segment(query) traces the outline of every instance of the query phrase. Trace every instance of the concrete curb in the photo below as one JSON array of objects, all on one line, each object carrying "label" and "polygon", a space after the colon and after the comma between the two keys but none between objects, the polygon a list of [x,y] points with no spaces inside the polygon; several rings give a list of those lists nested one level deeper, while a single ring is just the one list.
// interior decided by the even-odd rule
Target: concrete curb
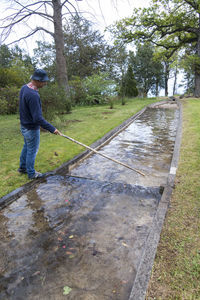
[{"label": "concrete curb", "polygon": [[182,106],[180,102],[177,102],[180,112],[179,122],[177,130],[175,143],[172,160],[171,162],[171,166],[167,181],[167,185],[164,189],[154,220],[151,230],[148,237],[143,251],[142,258],[139,265],[136,277],[133,284],[132,290],[130,295],[129,300],[144,300],[146,293],[156,253],[157,248],[159,241],[162,228],[167,211],[170,204],[171,195],[173,190],[176,172],[178,165],[179,155],[181,143],[182,129]]}]

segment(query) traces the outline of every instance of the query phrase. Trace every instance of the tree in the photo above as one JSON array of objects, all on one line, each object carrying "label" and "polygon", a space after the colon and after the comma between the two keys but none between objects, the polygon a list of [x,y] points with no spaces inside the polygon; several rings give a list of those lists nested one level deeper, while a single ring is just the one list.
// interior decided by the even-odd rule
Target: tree
[{"label": "tree", "polygon": [[105,69],[105,62],[107,55],[107,45],[99,31],[92,28],[91,22],[82,17],[77,15],[69,19],[68,24],[64,28],[64,42],[65,56],[67,60],[68,74],[70,80],[72,76],[78,76],[81,78],[88,76],[90,76],[95,73],[97,74]]},{"label": "tree", "polygon": [[150,91],[157,95],[159,87],[163,87],[163,66],[160,60],[155,58],[154,54],[155,54],[154,48],[151,43],[146,43],[143,45],[141,44],[137,45],[136,53],[130,51],[129,58],[129,62],[132,66],[137,84],[138,85],[139,93],[146,97],[149,91]]},{"label": "tree", "polygon": [[13,57],[12,58],[12,54],[8,47],[9,46],[3,45],[1,45],[0,48],[0,66],[4,68],[4,67],[8,67]]},{"label": "tree", "polygon": [[133,40],[142,41],[150,41],[159,47],[161,47],[167,51],[168,55],[168,59],[176,52],[190,45],[195,49],[195,54],[192,54],[194,66],[195,85],[195,89],[194,93],[196,97],[200,97],[200,2],[196,0],[152,0],[152,4],[150,8],[146,9],[135,9],[131,18],[127,18],[118,23],[116,33],[117,37],[127,42],[132,42]]},{"label": "tree", "polygon": [[108,64],[110,67],[110,73],[112,73],[113,78],[119,83],[121,83],[123,79],[128,66],[128,53],[125,46],[122,44],[118,44],[111,49],[110,57],[110,61]]},{"label": "tree", "polygon": [[126,73],[123,80],[121,89],[120,93],[124,95],[124,96],[131,97],[136,97],[138,95],[138,91],[136,81],[134,77],[134,75],[133,70],[131,65],[129,65]]},{"label": "tree", "polygon": [[[161,47],[155,47],[154,58],[154,59],[156,63],[154,66],[155,73],[157,74],[158,78],[158,83],[160,86],[160,87],[164,88],[165,92],[165,96],[168,96],[168,82],[171,77],[172,72],[174,69],[174,64],[176,67],[177,61],[177,57],[179,57],[175,54],[174,53],[171,57],[171,52]],[[172,73],[176,76],[177,72]],[[155,94],[157,95],[157,91]]]},{"label": "tree", "polygon": [[34,63],[39,66],[46,69],[50,78],[53,79],[55,80],[53,81],[59,81],[57,80],[56,63],[56,53],[54,44],[52,44],[45,42],[37,41],[37,48],[33,49],[34,54],[33,59]]},{"label": "tree", "polygon": [[185,82],[183,82],[182,86],[184,87],[187,93],[192,94],[194,90],[195,86],[194,88],[195,79],[194,77],[195,71],[194,73],[195,69],[194,68],[196,64],[195,63],[195,56],[190,54],[194,54],[194,50],[193,47],[188,47],[182,54],[182,56],[180,62],[180,68],[182,68],[183,69],[185,73],[184,76]]},{"label": "tree", "polygon": [[[110,60],[111,46],[106,44],[106,43],[99,31],[93,29],[91,22],[77,15],[69,19],[68,25],[64,26],[64,42],[65,56],[67,64],[68,76],[70,82],[74,77],[78,77],[82,79],[88,76],[102,72],[107,71],[108,60]],[[56,64],[55,57],[55,48],[54,44],[43,42],[37,42],[38,46],[34,51],[34,61],[41,66],[45,66],[52,78],[56,78],[56,74],[55,70]]]},{"label": "tree", "polygon": [[34,67],[34,65],[31,60],[30,56],[25,53],[17,46],[16,45],[13,49],[9,49],[7,45],[3,45],[1,46],[0,47],[0,87],[3,87],[15,85],[15,86],[19,87],[24,84],[25,84],[26,81],[30,79],[30,76],[33,71]]},{"label": "tree", "polygon": [[121,93],[125,74],[128,67],[128,54],[124,44],[120,43],[117,43],[119,44],[109,47],[108,52],[106,63],[106,68],[110,78],[114,80],[117,84],[117,91],[119,95],[120,95],[122,100],[122,104],[125,104],[124,100],[124,96],[122,92]]},{"label": "tree", "polygon": [[[67,0],[52,0],[46,1],[46,0],[34,2],[29,4],[25,1],[12,0],[11,4],[14,12],[8,15],[4,18],[0,20],[1,25],[0,29],[2,29],[1,38],[4,43],[12,30],[19,24],[26,24],[26,20],[27,21],[36,16],[41,18],[48,22],[48,28],[41,26],[37,26],[37,24],[35,28],[29,30],[28,33],[17,40],[12,42],[15,43],[32,36],[37,32],[42,31],[49,34],[53,38],[55,43],[56,55],[56,62],[57,74],[58,82],[60,86],[64,86],[67,92],[69,91],[67,72],[66,64],[66,60],[64,56],[64,46],[63,25],[63,21],[66,13],[70,14],[70,8],[75,12],[75,8],[73,4]],[[51,24],[53,24],[53,31],[50,30]],[[74,0],[75,2],[82,0]],[[11,9],[11,7],[8,8]]]}]

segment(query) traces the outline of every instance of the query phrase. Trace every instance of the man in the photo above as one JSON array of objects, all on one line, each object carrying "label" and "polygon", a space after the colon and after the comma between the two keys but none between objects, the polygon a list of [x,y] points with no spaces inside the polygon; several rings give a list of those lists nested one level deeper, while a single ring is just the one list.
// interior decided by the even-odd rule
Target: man
[{"label": "man", "polygon": [[21,88],[20,95],[20,103],[19,107],[21,128],[21,132],[24,138],[24,145],[20,157],[20,166],[17,172],[23,173],[27,173],[29,179],[34,179],[39,178],[45,175],[34,170],[35,159],[39,148],[40,138],[40,126],[45,129],[54,134],[61,135],[61,133],[52,125],[45,120],[42,115],[41,103],[40,96],[37,89],[44,87],[49,79],[46,72],[41,69],[37,69],[31,78],[31,82]]}]

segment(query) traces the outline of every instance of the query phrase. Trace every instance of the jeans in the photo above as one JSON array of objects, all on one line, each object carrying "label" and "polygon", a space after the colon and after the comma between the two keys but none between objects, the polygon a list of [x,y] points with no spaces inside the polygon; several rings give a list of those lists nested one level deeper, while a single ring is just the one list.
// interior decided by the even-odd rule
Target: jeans
[{"label": "jeans", "polygon": [[27,171],[28,177],[31,178],[35,173],[34,165],[36,156],[39,149],[40,139],[40,129],[35,130],[31,130],[21,126],[21,132],[24,137],[24,144],[23,148],[21,152],[20,159],[20,168],[22,169],[26,169]]}]

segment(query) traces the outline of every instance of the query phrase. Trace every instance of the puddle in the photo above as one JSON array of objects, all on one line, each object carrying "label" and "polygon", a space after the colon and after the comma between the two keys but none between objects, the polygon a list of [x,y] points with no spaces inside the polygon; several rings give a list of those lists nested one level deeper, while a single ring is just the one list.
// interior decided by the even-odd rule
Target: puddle
[{"label": "puddle", "polygon": [[[128,300],[137,271],[161,196],[160,185],[165,184],[171,160],[175,137],[178,115],[178,110],[167,109],[163,110],[159,108],[148,110],[100,151],[146,173],[145,177],[96,155],[91,156],[71,171],[71,178],[68,174],[61,176],[51,176],[4,209],[0,213],[0,222],[1,226],[0,237],[0,299],[9,300],[25,299],[29,300],[42,299],[102,300],[111,299]],[[92,180],[73,177],[73,174],[77,176],[90,177]],[[70,294],[63,295],[64,286]]]}]

